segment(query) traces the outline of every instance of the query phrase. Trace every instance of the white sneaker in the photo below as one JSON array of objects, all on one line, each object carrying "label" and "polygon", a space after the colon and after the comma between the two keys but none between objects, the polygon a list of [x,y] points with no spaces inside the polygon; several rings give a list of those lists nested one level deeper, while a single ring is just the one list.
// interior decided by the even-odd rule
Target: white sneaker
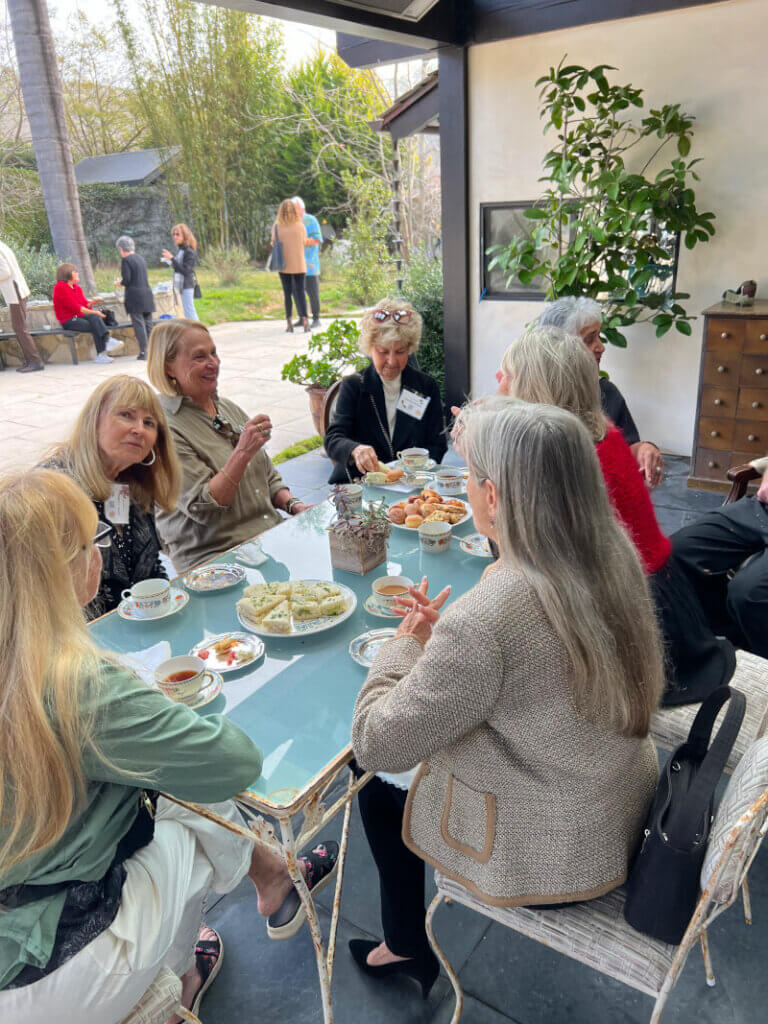
[{"label": "white sneaker", "polygon": [[106,352],[109,353],[114,351],[123,347],[123,342],[117,339],[110,337],[106,342]]},{"label": "white sneaker", "polygon": [[113,360],[111,358],[105,351],[96,355],[93,361],[98,364],[111,364]]}]

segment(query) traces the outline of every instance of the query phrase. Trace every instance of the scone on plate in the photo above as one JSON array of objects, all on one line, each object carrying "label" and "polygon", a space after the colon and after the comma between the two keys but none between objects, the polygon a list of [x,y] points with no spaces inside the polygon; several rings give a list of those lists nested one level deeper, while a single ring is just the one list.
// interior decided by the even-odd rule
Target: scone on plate
[{"label": "scone on plate", "polygon": [[262,627],[269,632],[276,633],[286,633],[290,632],[291,626],[291,608],[289,600],[283,600],[266,615],[262,620]]},{"label": "scone on plate", "polygon": [[451,523],[451,515],[447,512],[438,511],[433,512],[428,515],[425,521],[428,522],[446,522]]}]

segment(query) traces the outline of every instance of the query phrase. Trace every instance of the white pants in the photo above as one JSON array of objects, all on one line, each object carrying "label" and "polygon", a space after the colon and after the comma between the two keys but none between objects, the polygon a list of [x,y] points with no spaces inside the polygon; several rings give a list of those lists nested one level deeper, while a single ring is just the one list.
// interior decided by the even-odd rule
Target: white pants
[{"label": "white pants", "polygon": [[[0,992],[0,1020],[9,1024],[49,1024],[60,1021],[75,1024],[116,1024],[138,1003],[162,966],[167,966],[180,976],[194,964],[194,948],[201,922],[204,901],[209,892],[227,893],[237,886],[249,869],[253,847],[250,842],[163,798],[158,802],[154,839],[127,861],[120,908],[111,926],[61,967],[32,985]],[[241,824],[242,820],[232,802],[210,806],[220,815]]]}]

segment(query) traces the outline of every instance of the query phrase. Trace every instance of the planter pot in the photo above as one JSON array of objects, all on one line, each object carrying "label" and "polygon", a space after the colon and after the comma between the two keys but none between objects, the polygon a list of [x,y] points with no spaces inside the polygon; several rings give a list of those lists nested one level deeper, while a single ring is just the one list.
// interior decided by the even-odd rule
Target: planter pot
[{"label": "planter pot", "polygon": [[371,539],[365,539],[352,536],[348,534],[340,534],[329,531],[329,538],[332,568],[363,575],[385,562],[387,557],[386,537],[382,535]]},{"label": "planter pot", "polygon": [[308,394],[310,410],[316,432],[323,438],[325,433],[322,429],[322,412],[324,399],[328,389],[321,387],[307,387],[306,390]]}]

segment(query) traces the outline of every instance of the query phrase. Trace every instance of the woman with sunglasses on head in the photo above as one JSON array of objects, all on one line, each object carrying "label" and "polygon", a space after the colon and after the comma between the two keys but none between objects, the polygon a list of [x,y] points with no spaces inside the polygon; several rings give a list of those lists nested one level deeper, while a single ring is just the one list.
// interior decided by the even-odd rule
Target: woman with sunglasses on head
[{"label": "woman with sunglasses on head", "polygon": [[103,567],[98,592],[86,608],[87,618],[92,619],[118,607],[124,590],[145,579],[165,578],[167,574],[160,560],[160,545],[154,519],[155,507],[168,511],[175,506],[180,487],[181,473],[166,419],[157,397],[146,382],[127,375],[117,375],[102,383],[91,393],[79,415],[69,440],[53,449],[45,465],[64,471],[73,478],[93,501],[99,518],[106,526],[101,542]]},{"label": "woman with sunglasses on head", "polygon": [[385,299],[363,315],[358,343],[360,350],[370,358],[370,365],[360,373],[346,377],[342,382],[331,423],[324,440],[327,453],[335,464],[329,483],[343,483],[377,470],[379,464],[394,461],[398,452],[410,447],[424,447],[438,464],[446,452],[441,396],[437,382],[411,365],[410,358],[418,350],[422,329],[422,318],[410,304],[398,299]]},{"label": "woman with sunglasses on head", "polygon": [[271,423],[267,415],[250,416],[237,405],[217,394],[220,360],[210,333],[200,322],[179,319],[158,324],[151,333],[148,361],[148,378],[158,391],[176,446],[183,476],[181,494],[175,510],[165,509],[158,515],[158,529],[177,570],[182,572],[248,540],[282,521],[280,511],[294,516],[308,507],[293,496],[263,449],[271,434]]}]

